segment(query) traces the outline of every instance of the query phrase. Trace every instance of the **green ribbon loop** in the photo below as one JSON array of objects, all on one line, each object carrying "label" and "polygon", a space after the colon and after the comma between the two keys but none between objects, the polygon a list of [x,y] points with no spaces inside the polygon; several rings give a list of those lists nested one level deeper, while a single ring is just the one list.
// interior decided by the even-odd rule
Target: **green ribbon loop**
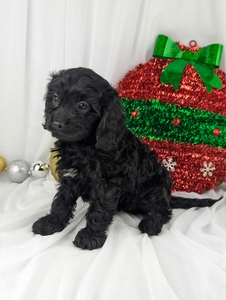
[{"label": "green ribbon loop", "polygon": [[166,59],[176,59],[167,65],[164,69],[161,75],[160,79],[162,84],[172,84],[175,90],[179,89],[180,84],[184,70],[187,64],[191,64],[199,75],[208,92],[211,92],[214,87],[220,89],[222,88],[222,83],[220,79],[217,74],[212,70],[215,68],[219,68],[223,47],[223,45],[219,44],[212,44],[202,48],[196,52],[194,52],[187,50],[183,52],[175,42],[166,36],[162,35],[159,35],[156,42],[155,48],[153,53],[153,57],[157,58]]}]

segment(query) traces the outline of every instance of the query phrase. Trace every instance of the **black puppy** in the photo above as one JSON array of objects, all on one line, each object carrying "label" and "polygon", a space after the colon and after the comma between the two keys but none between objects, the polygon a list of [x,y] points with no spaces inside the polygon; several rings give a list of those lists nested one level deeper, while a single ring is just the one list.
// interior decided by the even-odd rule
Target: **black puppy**
[{"label": "black puppy", "polygon": [[77,200],[80,195],[85,202],[91,203],[86,215],[87,224],[85,228],[80,230],[75,239],[74,244],[83,249],[93,249],[101,247],[106,239],[106,232],[118,209],[129,213],[142,214],[143,218],[139,224],[140,231],[149,235],[157,235],[161,230],[163,225],[171,218],[172,208],[177,207],[187,208],[194,206],[211,206],[215,200],[199,200],[185,199],[170,196],[172,184],[167,170],[158,161],[155,153],[142,143],[127,130],[121,102],[115,89],[104,79],[90,69],[82,68],[61,70],[58,74],[52,74],[52,78],[47,87],[45,113],[45,121],[44,128],[50,131],[58,140],[55,144],[59,159],[57,166],[60,183],[52,204],[50,214],[40,219],[33,224],[33,230],[34,234],[48,235],[61,231],[66,227],[75,210]]}]

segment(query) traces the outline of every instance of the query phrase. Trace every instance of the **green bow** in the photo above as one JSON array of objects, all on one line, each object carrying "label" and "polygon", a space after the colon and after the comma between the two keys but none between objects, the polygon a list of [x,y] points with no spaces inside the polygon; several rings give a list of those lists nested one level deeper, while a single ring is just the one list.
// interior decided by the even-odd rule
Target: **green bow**
[{"label": "green bow", "polygon": [[201,78],[208,92],[212,91],[213,87],[220,89],[222,88],[222,83],[220,79],[217,75],[213,70],[215,68],[219,68],[223,47],[223,45],[219,44],[212,44],[201,49],[196,52],[194,52],[187,50],[183,52],[175,42],[166,36],[160,34],[157,39],[157,40],[153,54],[153,57],[157,58],[168,59],[176,59],[167,65],[163,71],[161,75],[161,83],[166,84],[172,84],[175,90],[178,90],[181,81],[182,75],[186,65],[189,64],[193,66]]}]

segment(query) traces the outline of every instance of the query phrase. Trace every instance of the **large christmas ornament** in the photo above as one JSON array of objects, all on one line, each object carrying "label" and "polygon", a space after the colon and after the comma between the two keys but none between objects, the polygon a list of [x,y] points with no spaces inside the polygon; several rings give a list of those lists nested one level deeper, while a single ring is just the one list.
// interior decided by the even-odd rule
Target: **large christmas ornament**
[{"label": "large christmas ornament", "polygon": [[31,175],[30,168],[29,164],[26,161],[22,160],[15,160],[11,162],[10,162],[7,171],[8,169],[8,175],[10,179],[12,182],[21,183]]},{"label": "large christmas ornament", "polygon": [[175,43],[166,36],[160,35],[157,40],[152,59],[144,64],[139,64],[135,69],[128,72],[123,80],[119,82],[117,89],[122,101],[127,119],[127,127],[144,142],[157,152],[160,162],[169,170],[173,183],[173,191],[199,192],[215,188],[217,184],[226,180],[226,74],[217,67],[219,67],[222,50],[222,45],[214,44],[201,49],[193,40],[188,47]]},{"label": "large christmas ornament", "polygon": [[6,169],[6,162],[4,158],[0,156],[0,172],[7,170]]}]

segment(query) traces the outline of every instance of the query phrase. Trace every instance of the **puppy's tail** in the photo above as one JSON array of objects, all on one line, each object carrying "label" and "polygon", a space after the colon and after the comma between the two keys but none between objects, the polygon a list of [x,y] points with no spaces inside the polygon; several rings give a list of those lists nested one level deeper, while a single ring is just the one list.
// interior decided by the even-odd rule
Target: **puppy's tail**
[{"label": "puppy's tail", "polygon": [[187,209],[193,207],[209,207],[211,206],[223,198],[224,197],[220,197],[220,198],[216,200],[208,198],[201,199],[195,198],[186,198],[175,196],[171,196],[171,200],[170,204],[171,208],[180,208]]}]

